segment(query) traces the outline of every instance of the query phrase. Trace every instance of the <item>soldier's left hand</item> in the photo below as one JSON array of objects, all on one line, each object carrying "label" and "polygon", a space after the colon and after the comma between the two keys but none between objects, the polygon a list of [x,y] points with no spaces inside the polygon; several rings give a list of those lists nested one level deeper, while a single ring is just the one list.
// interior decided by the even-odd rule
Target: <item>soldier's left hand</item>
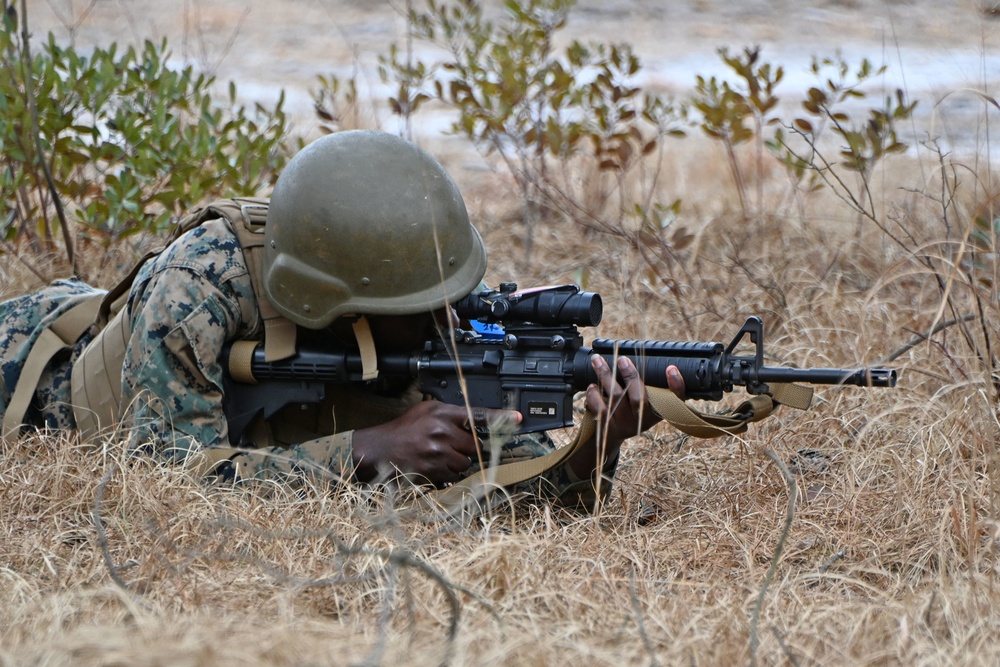
[{"label": "soldier's left hand", "polygon": [[[585,407],[598,420],[598,434],[605,434],[609,444],[617,444],[649,428],[660,420],[648,403],[646,388],[635,365],[626,357],[618,357],[617,368],[614,372],[602,356],[595,355],[590,359],[599,382],[589,386],[586,393]],[[669,366],[666,370],[667,385],[674,393],[683,398],[685,389],[683,378],[677,366]]]}]

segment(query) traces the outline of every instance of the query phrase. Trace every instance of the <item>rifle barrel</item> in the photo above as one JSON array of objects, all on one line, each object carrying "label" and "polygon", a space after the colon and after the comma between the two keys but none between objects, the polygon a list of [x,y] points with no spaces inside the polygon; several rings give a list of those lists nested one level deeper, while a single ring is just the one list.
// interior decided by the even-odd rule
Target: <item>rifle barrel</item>
[{"label": "rifle barrel", "polygon": [[896,386],[897,372],[892,369],[875,368],[845,369],[822,368],[812,369],[803,369],[765,366],[761,368],[758,374],[759,382],[795,382],[831,385],[850,385],[854,386],[887,388]]}]

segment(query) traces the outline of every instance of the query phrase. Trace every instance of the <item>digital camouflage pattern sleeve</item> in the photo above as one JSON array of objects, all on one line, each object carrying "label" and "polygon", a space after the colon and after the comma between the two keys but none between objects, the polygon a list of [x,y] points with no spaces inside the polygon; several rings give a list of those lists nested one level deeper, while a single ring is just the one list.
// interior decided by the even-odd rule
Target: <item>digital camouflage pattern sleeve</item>
[{"label": "digital camouflage pattern sleeve", "polygon": [[228,445],[226,425],[222,410],[222,370],[219,361],[225,341],[254,332],[258,315],[247,271],[238,243],[223,221],[211,221],[185,234],[140,269],[125,306],[132,330],[126,350],[122,374],[122,400],[130,431],[129,443],[132,448],[151,452],[179,462],[199,448]]}]

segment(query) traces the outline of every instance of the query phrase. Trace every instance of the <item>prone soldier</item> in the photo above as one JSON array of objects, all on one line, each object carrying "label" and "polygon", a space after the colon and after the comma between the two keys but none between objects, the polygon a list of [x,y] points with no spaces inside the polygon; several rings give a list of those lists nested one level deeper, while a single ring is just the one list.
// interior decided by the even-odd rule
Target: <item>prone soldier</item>
[{"label": "prone soldier", "polygon": [[[486,270],[486,250],[454,182],[435,158],[411,143],[381,131],[346,131],[326,136],[301,150],[281,173],[270,200],[233,199],[195,211],[179,224],[180,233],[163,251],[142,261],[132,276],[107,294],[75,279],[58,281],[44,290],[0,304],[0,406],[4,438],[17,435],[23,425],[61,429],[80,428],[87,437],[123,423],[128,450],[187,465],[226,480],[272,479],[295,480],[305,476],[330,476],[346,482],[370,483],[403,475],[418,482],[441,487],[468,477],[485,461],[476,428],[522,419],[515,411],[477,410],[426,399],[412,387],[379,378],[374,362],[365,371],[369,383],[330,386],[321,405],[293,406],[251,425],[237,443],[230,440],[224,409],[223,348],[237,340],[262,340],[268,361],[291,357],[300,343],[328,340],[355,347],[370,361],[380,352],[406,351],[435,336],[445,336],[457,323],[450,305],[479,287]],[[586,388],[585,407],[599,425],[566,461],[511,489],[575,506],[590,507],[610,490],[622,442],[659,422],[634,363],[622,356],[615,370],[596,354],[592,360],[598,381]],[[501,445],[501,462],[543,456],[555,448],[546,433],[506,436]],[[684,382],[676,366],[665,369],[669,389],[683,395]]]}]

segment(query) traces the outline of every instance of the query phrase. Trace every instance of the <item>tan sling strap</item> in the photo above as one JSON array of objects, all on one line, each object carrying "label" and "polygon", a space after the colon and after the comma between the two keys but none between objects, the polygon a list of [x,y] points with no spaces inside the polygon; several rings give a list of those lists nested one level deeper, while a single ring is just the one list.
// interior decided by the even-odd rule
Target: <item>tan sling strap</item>
[{"label": "tan sling strap", "polygon": [[745,431],[749,423],[759,421],[770,415],[778,405],[783,404],[802,410],[809,408],[813,392],[811,387],[787,383],[771,383],[770,393],[752,397],[727,414],[711,415],[695,410],[672,392],[657,388],[648,388],[649,400],[656,413],[678,430],[694,437],[703,438],[711,438],[740,433]]},{"label": "tan sling strap", "polygon": [[449,510],[463,507],[468,502],[475,502],[487,496],[493,489],[509,487],[535,478],[567,462],[595,432],[595,421],[591,413],[585,413],[575,438],[571,443],[546,455],[531,459],[499,465],[494,468],[481,470],[448,487],[428,493],[426,499]]},{"label": "tan sling strap", "polygon": [[814,392],[813,388],[808,386],[791,383],[769,383],[770,390],[768,394],[773,398],[775,402],[784,405],[801,410],[809,409]]},{"label": "tan sling strap", "polygon": [[63,313],[49,326],[43,329],[29,352],[3,420],[1,437],[5,440],[18,433],[41,376],[49,362],[58,352],[72,347],[80,337],[92,324],[102,301],[103,293],[96,293],[73,306]]},{"label": "tan sling strap", "polygon": [[[753,396],[727,415],[708,415],[693,409],[668,389],[657,387],[647,387],[649,402],[656,414],[684,433],[698,438],[712,438],[745,432],[749,423],[758,421],[770,415],[778,404],[783,403],[799,409],[806,409],[811,401],[812,389],[801,385],[776,383],[770,386],[771,395]],[[448,509],[458,508],[469,502],[475,502],[487,495],[493,489],[512,486],[537,477],[567,462],[594,434],[596,421],[588,411],[584,416],[574,440],[569,444],[549,454],[537,458],[500,465],[491,470],[479,471],[451,486],[427,494],[427,499]]]}]

